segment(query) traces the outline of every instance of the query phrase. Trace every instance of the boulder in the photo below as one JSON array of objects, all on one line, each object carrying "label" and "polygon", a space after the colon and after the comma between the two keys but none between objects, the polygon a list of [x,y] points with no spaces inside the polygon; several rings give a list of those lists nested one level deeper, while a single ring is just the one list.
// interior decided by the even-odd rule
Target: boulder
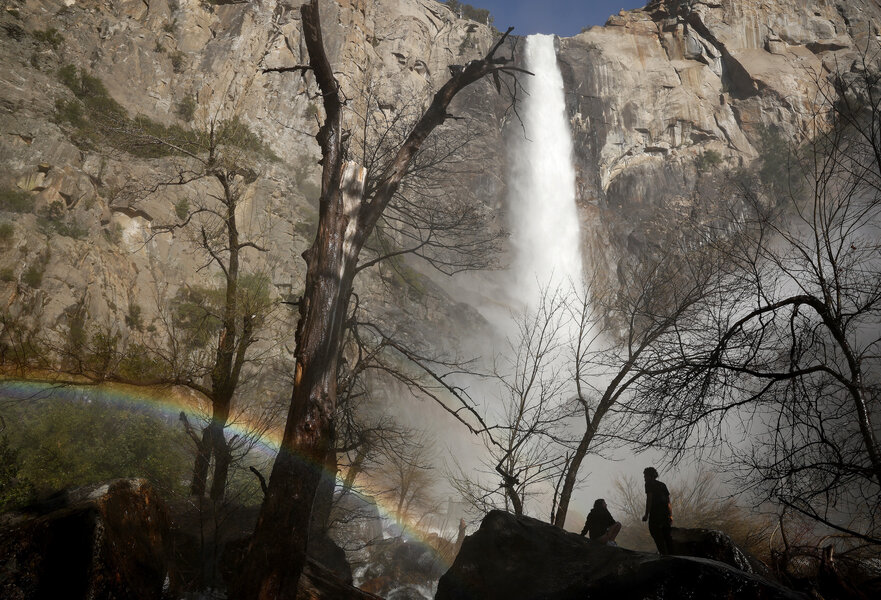
[{"label": "boulder", "polygon": [[41,599],[90,600],[120,599],[149,600],[162,598],[167,569],[165,546],[168,523],[166,509],[154,490],[143,479],[116,481],[60,493],[20,514],[6,515],[0,530],[0,597],[9,600]]},{"label": "boulder", "polygon": [[737,568],[745,572],[760,575],[764,577],[770,577],[771,573],[769,568],[757,558],[742,549],[726,534],[719,531],[707,529],[692,529],[672,527],[673,550],[676,555],[689,556],[713,559]]},{"label": "boulder", "polygon": [[461,550],[452,567],[439,581],[436,600],[525,600],[529,599],[558,600],[605,598],[660,600],[686,598],[703,598],[796,600],[806,597],[760,576],[748,573],[714,560],[679,556],[661,556],[602,545],[535,519],[517,516],[494,510],[485,519],[476,533],[466,538]]}]

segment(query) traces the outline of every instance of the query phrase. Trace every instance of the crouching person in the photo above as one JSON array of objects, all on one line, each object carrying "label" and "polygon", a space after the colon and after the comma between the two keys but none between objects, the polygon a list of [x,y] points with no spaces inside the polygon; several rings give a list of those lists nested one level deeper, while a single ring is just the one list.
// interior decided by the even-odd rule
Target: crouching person
[{"label": "crouching person", "polygon": [[620,522],[615,521],[608,510],[604,499],[597,499],[594,504],[593,508],[588,515],[583,529],[581,535],[589,534],[590,539],[604,544],[618,546],[614,541],[621,530],[622,526]]}]

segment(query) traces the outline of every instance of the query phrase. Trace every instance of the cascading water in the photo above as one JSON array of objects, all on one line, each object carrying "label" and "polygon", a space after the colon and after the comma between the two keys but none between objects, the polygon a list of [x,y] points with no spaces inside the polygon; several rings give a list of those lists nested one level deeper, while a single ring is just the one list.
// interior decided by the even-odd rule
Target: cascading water
[{"label": "cascading water", "polygon": [[513,266],[512,295],[523,300],[526,305],[534,307],[543,288],[552,289],[571,284],[580,289],[583,280],[578,219],[575,202],[575,172],[572,160],[572,142],[566,112],[563,82],[557,62],[553,36],[536,34],[526,38],[525,53],[525,68],[535,74],[521,79],[526,93],[520,112],[523,122],[520,139],[511,144],[509,187],[509,204],[511,212],[511,237],[515,252]]}]

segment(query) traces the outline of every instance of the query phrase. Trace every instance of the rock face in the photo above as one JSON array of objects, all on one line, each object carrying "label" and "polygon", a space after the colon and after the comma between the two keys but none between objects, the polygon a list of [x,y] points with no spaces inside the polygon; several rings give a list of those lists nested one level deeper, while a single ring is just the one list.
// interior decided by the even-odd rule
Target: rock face
[{"label": "rock face", "polygon": [[[137,155],[95,138],[82,124],[96,105],[79,110],[70,75],[80,73],[101,82],[108,93],[99,99],[105,107],[114,101],[132,118],[138,115],[162,126],[206,131],[212,121],[238,120],[269,150],[252,167],[256,180],[246,179],[238,213],[240,235],[266,251],[243,251],[241,272],[267,274],[273,300],[295,299],[302,285],[303,263],[299,256],[316,235],[319,151],[314,138],[322,108],[311,75],[265,71],[309,62],[301,35],[299,2],[208,2],[197,0],[145,0],[101,1],[30,0],[5,5],[0,15],[0,222],[5,226],[0,244],[0,311],[4,316],[0,337],[0,354],[19,354],[22,331],[53,331],[67,337],[74,317],[121,345],[161,343],[162,317],[182,289],[218,286],[219,274],[185,230],[158,230],[176,221],[176,206],[193,205],[212,190],[203,183],[163,186],[188,167],[174,158]],[[349,101],[347,108],[355,149],[360,134],[357,119],[366,111],[418,110],[424,99],[447,80],[449,64],[463,64],[487,52],[493,35],[489,27],[455,17],[450,10],[431,0],[323,0],[320,5],[325,43]],[[296,312],[285,309],[274,313],[272,328],[258,345],[270,356],[290,342]],[[375,313],[393,309],[395,295],[380,292],[388,283],[369,275],[359,279],[358,292],[362,300],[374,299]],[[449,303],[430,298],[442,293],[437,288],[412,310],[413,317],[444,323]],[[475,99],[489,97],[490,82],[463,100],[460,110],[480,112],[498,133],[494,106]],[[497,167],[464,175],[460,188],[484,191],[498,185]],[[478,143],[492,145],[492,135]]]},{"label": "rock face", "polygon": [[[13,223],[0,240],[0,308],[21,331],[0,331],[0,350],[26,335],[28,326],[65,332],[73,313],[102,326],[105,337],[156,345],[144,332],[162,327],[160,312],[185,286],[216,286],[217,276],[181,231],[155,232],[175,219],[175,207],[197,190],[155,185],[178,171],[171,159],[148,159],[84,141],[61,110],[74,96],[58,75],[68,65],[99,79],[123,109],[165,125],[204,128],[211,119],[239,118],[280,160],[260,163],[241,210],[242,234],[257,238],[267,252],[245,252],[243,270],[268,273],[275,299],[295,297],[303,281],[300,254],[312,239],[317,211],[316,119],[321,113],[309,76],[265,70],[306,63],[297,4],[270,0],[251,2],[205,2],[197,0],[140,0],[106,1],[32,0],[10,4],[0,15],[0,196],[23,195],[27,210],[11,210],[7,200],[0,202],[0,223]],[[645,9],[623,12],[605,25],[558,42],[574,138],[585,260],[612,284],[620,284],[619,265],[656,251],[694,214],[694,191],[708,175],[694,166],[701,159],[712,168],[748,164],[760,151],[761,132],[768,127],[791,139],[804,135],[817,82],[834,69],[852,69],[857,49],[877,35],[881,6],[868,0],[743,0],[736,2],[653,0]],[[447,79],[449,68],[485,54],[495,35],[486,25],[458,18],[435,0],[322,0],[324,36],[354,119],[369,108],[388,114],[417,108]],[[449,178],[449,190],[504,216],[505,180],[504,129],[520,127],[490,82],[481,82],[461,97],[455,109],[480,118],[468,125],[477,138],[467,153],[473,165]],[[414,315],[441,324],[466,311],[446,300],[405,298],[412,290],[399,289]],[[292,315],[281,315],[274,336],[265,336],[267,348],[283,348]],[[359,283],[361,299],[380,296],[380,280],[366,278]],[[379,306],[390,310],[392,302],[380,299]]]},{"label": "rock face", "polygon": [[[761,133],[769,129],[790,140],[801,141],[810,131],[818,85],[833,71],[859,68],[854,49],[867,47],[881,24],[881,6],[866,0],[840,2],[781,0],[740,0],[736,2],[653,0],[643,9],[624,12],[609,19],[605,27],[595,27],[576,36],[560,40],[559,59],[566,83],[578,175],[579,201],[582,214],[586,264],[595,264],[614,283],[617,262],[657,251],[693,215],[695,187],[718,168],[748,165],[761,151]],[[699,172],[695,164],[709,156],[716,160]]]},{"label": "rock face", "polygon": [[567,600],[598,598],[678,599],[683,598],[774,599],[791,600],[805,597],[756,575],[749,574],[714,560],[647,554],[602,545],[528,517],[518,517],[494,510],[484,520],[477,532],[467,538],[453,566],[440,580],[435,600],[528,600]]},{"label": "rock face", "polygon": [[162,598],[167,569],[165,544],[168,524],[164,505],[144,480],[119,480],[112,483],[80,489],[67,495],[55,497],[48,514],[7,516],[7,523],[0,528],[0,596],[9,600],[47,599],[52,598],[103,600],[117,599],[150,600]]}]

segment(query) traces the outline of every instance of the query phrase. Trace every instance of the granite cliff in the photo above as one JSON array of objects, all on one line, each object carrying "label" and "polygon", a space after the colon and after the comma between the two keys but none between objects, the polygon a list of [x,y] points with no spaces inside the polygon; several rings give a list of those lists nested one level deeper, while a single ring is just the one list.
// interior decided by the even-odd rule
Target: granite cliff
[{"label": "granite cliff", "polygon": [[[74,314],[123,338],[157,329],[160,309],[185,286],[216,285],[216,276],[181,231],[158,232],[193,190],[167,184],[176,162],[170,158],[140,155],[91,140],[65,110],[75,98],[69,76],[95,78],[106,88],[106,101],[161,127],[205,128],[212,120],[237,118],[263,145],[240,209],[243,227],[268,250],[246,254],[247,269],[268,274],[274,299],[295,298],[303,279],[300,253],[311,239],[316,213],[318,151],[313,138],[320,109],[308,74],[272,71],[306,63],[297,3],[178,0],[81,1],[63,0],[8,0],[0,16],[0,149],[3,235],[0,262],[0,305],[7,321],[66,331]],[[858,51],[877,40],[881,6],[867,0],[744,0],[737,2],[655,0],[643,9],[623,12],[601,26],[558,41],[575,144],[584,253],[605,279],[619,285],[618,265],[656,250],[695,210],[695,190],[719,168],[747,165],[758,156],[763,131],[796,141],[808,132],[816,83],[835,71],[859,68]],[[490,27],[457,17],[434,0],[328,0],[321,5],[327,44],[355,116],[370,96],[378,110],[389,112],[419,103],[445,81],[450,67],[483,55],[496,35]],[[504,221],[505,130],[518,124],[490,82],[483,82],[459,99],[459,111],[474,117],[482,132],[468,151],[476,166],[447,180]],[[411,282],[393,282],[401,293],[387,294],[388,275],[379,275],[358,284],[384,310],[410,310],[415,318],[441,323],[441,333],[455,335],[452,315],[466,313],[426,279],[415,302],[392,302],[413,295]],[[281,311],[271,346],[283,349],[293,315]],[[7,326],[0,335],[7,349],[16,333]]]},{"label": "granite cliff", "polygon": [[784,0],[703,1],[653,0],[642,10],[622,12],[606,23],[560,42],[559,58],[566,80],[579,180],[579,202],[583,217],[584,248],[590,259],[613,280],[617,262],[655,251],[683,221],[694,216],[696,189],[717,169],[750,165],[762,149],[762,133],[771,132],[785,140],[801,142],[810,131],[818,87],[831,73],[861,68],[858,50],[876,47],[881,10],[877,3],[863,0],[799,2]]},{"label": "granite cliff", "polygon": [[[314,139],[321,105],[311,75],[273,70],[307,63],[296,2],[80,1],[4,1],[0,21],[0,97],[2,219],[3,223],[0,293],[7,326],[1,335],[9,356],[33,330],[57,331],[62,346],[74,320],[123,339],[150,337],[162,328],[160,312],[187,287],[217,287],[218,270],[205,267],[206,255],[193,250],[199,244],[184,230],[161,231],[194,196],[209,191],[198,182],[180,186],[181,160],[123,147],[111,136],[95,136],[89,111],[107,109],[123,115],[114,126],[122,137],[126,126],[138,122],[158,131],[207,130],[211,123],[235,121],[250,139],[259,139],[260,151],[250,164],[238,213],[243,235],[256,240],[267,251],[243,253],[244,271],[268,274],[273,299],[296,299],[304,269],[300,254],[312,240],[317,213],[319,151]],[[462,64],[485,53],[494,39],[489,27],[457,18],[443,6],[430,0],[347,1],[322,3],[322,18],[331,61],[338,66],[354,121],[362,114],[369,94],[373,109],[390,114],[400,108],[418,106],[447,79],[449,64]],[[429,318],[447,328],[452,319],[431,314],[452,312],[434,285],[404,268],[363,278],[358,291],[375,302],[378,311],[407,310],[415,320]],[[462,177],[462,186],[488,197],[497,194],[501,168]],[[479,113],[498,130],[487,86],[460,101],[463,112]],[[269,348],[281,349],[292,337],[291,309],[276,310]],[[416,294],[421,302],[395,302]],[[490,137],[476,146],[493,144]]]}]

